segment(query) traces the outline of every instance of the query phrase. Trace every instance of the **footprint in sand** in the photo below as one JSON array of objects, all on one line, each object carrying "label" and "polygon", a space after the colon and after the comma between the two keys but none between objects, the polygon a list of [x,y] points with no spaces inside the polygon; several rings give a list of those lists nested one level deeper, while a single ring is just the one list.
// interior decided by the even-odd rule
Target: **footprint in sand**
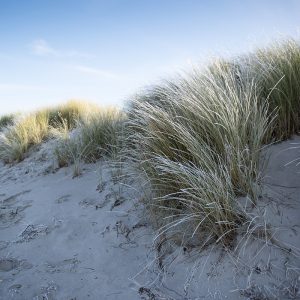
[{"label": "footprint in sand", "polygon": [[0,228],[5,228],[10,226],[10,225],[18,223],[24,216],[24,210],[28,207],[30,206],[31,201],[23,201],[20,203],[18,203],[18,197],[25,194],[30,192],[30,190],[26,190],[11,196],[5,199],[0,201]]},{"label": "footprint in sand", "polygon": [[[9,197],[5,199],[0,201],[1,205],[9,204],[14,203],[16,199],[20,196],[25,194],[31,192],[31,190],[24,190],[26,191],[22,191]],[[5,194],[1,194],[1,196],[5,196]]]},{"label": "footprint in sand", "polygon": [[28,262],[25,260],[18,260],[14,258],[1,258],[0,261],[0,272],[8,272],[12,270],[16,270],[20,271],[25,269],[29,269],[32,268],[32,264]]},{"label": "footprint in sand", "polygon": [[47,263],[47,267],[46,271],[50,273],[54,273],[71,272],[75,272],[77,267],[77,266],[80,262],[78,259],[74,258],[69,258],[71,259],[67,259],[57,262],[55,262]]},{"label": "footprint in sand", "polygon": [[37,238],[48,235],[48,234],[54,230],[54,229],[59,227],[61,223],[60,221],[55,221],[55,224],[53,225],[46,225],[42,224],[36,225],[29,225],[24,229],[20,235],[20,239],[16,241],[18,242],[16,243],[28,242]]},{"label": "footprint in sand", "polygon": [[85,208],[92,206],[92,207],[96,205],[97,204],[97,200],[92,198],[86,198],[82,200],[79,203],[79,205]]},{"label": "footprint in sand", "polygon": [[58,289],[58,285],[53,282],[49,283],[48,282],[47,286],[42,286],[40,290],[33,299],[36,300],[53,300],[57,299],[55,296],[56,292]]},{"label": "footprint in sand", "polygon": [[102,202],[96,199],[92,198],[86,198],[78,202],[80,203],[78,204],[84,208],[90,207],[94,207],[95,209],[99,209],[104,207],[109,201],[109,199],[106,199],[103,201]]},{"label": "footprint in sand", "polygon": [[22,285],[20,284],[15,284],[11,286],[8,288],[9,291],[12,295],[17,294],[19,293],[21,288],[22,288]]},{"label": "footprint in sand", "polygon": [[55,200],[56,203],[59,204],[66,202],[70,200],[71,196],[70,194],[65,194],[67,195],[64,195]]}]

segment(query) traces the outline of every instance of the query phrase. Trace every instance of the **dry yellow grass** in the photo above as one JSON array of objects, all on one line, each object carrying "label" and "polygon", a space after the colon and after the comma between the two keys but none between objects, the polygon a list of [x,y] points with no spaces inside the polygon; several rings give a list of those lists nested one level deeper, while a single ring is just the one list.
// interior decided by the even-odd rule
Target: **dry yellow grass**
[{"label": "dry yellow grass", "polygon": [[14,125],[1,135],[0,140],[0,158],[6,162],[9,163],[16,161],[20,161],[24,159],[25,155],[29,148],[40,143],[50,136],[53,128],[60,128],[65,126],[69,129],[73,128],[80,122],[88,118],[92,114],[100,110],[97,105],[82,101],[70,101],[65,104],[55,107],[42,109],[28,115],[19,118]]}]

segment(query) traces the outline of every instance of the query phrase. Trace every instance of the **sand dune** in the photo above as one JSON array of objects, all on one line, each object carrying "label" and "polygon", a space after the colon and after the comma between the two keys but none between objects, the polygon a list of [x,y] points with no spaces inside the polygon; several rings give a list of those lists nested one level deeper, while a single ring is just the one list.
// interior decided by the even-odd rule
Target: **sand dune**
[{"label": "sand dune", "polygon": [[[204,248],[189,246],[182,247],[171,242],[160,239],[160,244],[153,243],[155,233],[144,215],[140,200],[144,191],[130,188],[112,179],[113,168],[108,161],[84,165],[82,176],[72,178],[71,168],[56,169],[51,154],[52,141],[43,144],[39,149],[34,151],[22,162],[12,166],[0,165],[0,299],[131,299],[299,299],[300,269],[300,166],[296,165],[297,161],[287,164],[300,157],[300,138],[297,136],[290,140],[269,147],[270,158],[263,184],[262,197],[253,212],[258,216],[252,234],[246,238],[241,235],[236,242],[236,247],[227,251],[216,246]],[[249,205],[246,199],[238,199],[245,205]],[[268,227],[268,235],[260,234]]]}]

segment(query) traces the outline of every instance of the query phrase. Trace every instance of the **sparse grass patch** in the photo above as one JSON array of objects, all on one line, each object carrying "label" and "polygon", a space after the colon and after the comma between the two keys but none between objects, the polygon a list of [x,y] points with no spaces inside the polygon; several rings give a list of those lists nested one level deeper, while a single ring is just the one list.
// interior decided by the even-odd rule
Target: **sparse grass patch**
[{"label": "sparse grass patch", "polygon": [[15,115],[13,114],[6,114],[8,115],[4,115],[0,117],[0,131],[4,128],[8,126],[14,125],[13,124],[15,119]]},{"label": "sparse grass patch", "polygon": [[79,122],[75,132],[70,135],[61,137],[56,148],[55,153],[59,166],[64,166],[73,164],[75,169],[82,162],[94,162],[104,156],[110,156],[115,149],[119,147],[120,138],[120,134],[122,130],[124,119],[124,113],[115,108],[102,108],[98,112],[91,114],[83,121]]},{"label": "sparse grass patch", "polygon": [[105,155],[110,155],[112,151],[114,151],[120,141],[120,138],[125,115],[124,113],[115,108],[103,108],[100,112],[90,115],[85,122],[80,125],[80,138],[85,150],[85,160],[88,162],[92,162],[100,158]]}]

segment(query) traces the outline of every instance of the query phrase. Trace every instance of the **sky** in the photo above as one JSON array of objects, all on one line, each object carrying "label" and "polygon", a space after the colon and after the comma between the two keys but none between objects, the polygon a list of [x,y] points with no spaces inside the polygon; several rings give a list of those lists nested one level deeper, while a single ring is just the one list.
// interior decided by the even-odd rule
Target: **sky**
[{"label": "sky", "polygon": [[101,105],[121,105],[133,95],[145,87],[195,65],[204,63],[213,56],[232,56],[249,51],[256,47],[265,46],[273,40],[288,37],[300,38],[300,0],[223,0],[206,1],[180,0],[22,0],[0,0],[0,114],[18,111],[26,111],[63,102],[69,99],[80,99],[95,102]]}]

